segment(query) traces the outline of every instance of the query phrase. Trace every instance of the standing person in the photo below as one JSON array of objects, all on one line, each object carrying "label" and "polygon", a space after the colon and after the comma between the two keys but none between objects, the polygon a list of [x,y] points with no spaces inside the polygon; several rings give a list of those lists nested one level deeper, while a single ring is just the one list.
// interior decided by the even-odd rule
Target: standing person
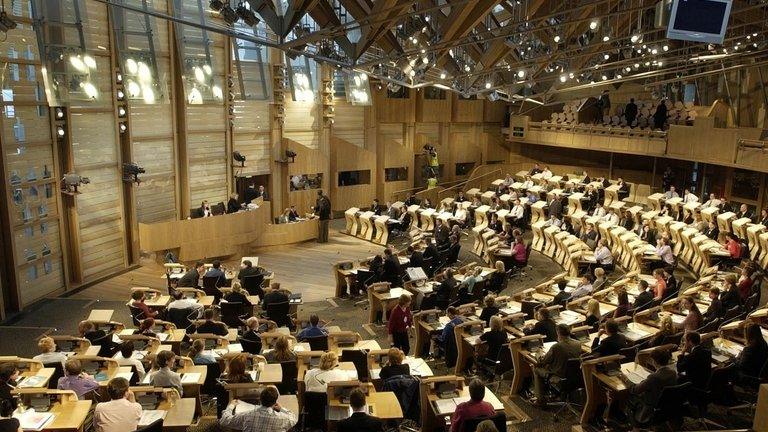
[{"label": "standing person", "polygon": [[398,300],[398,304],[391,310],[387,326],[391,344],[395,347],[401,349],[407,356],[410,350],[409,335],[408,333],[413,326],[413,318],[410,308],[411,300],[410,295],[402,294]]},{"label": "standing person", "polygon": [[128,432],[136,430],[143,411],[141,405],[136,402],[134,394],[129,388],[129,382],[124,378],[118,377],[112,379],[107,386],[107,392],[110,398],[109,402],[98,403],[95,408],[93,416],[93,424],[96,432]]},{"label": "standing person", "polygon": [[638,107],[635,103],[634,98],[631,98],[629,102],[626,106],[624,112],[627,123],[632,128],[635,121],[637,116],[638,111]]},{"label": "standing person", "polygon": [[329,224],[331,212],[331,204],[329,198],[323,194],[323,190],[317,190],[318,198],[317,198],[314,210],[319,217],[319,228],[318,243],[324,243],[328,242]]},{"label": "standing person", "polygon": [[667,119],[667,109],[664,99],[659,104],[654,114],[653,113],[654,129],[664,130],[664,125]]},{"label": "standing person", "polygon": [[598,100],[598,106],[600,109],[600,114],[601,116],[598,122],[601,121],[603,116],[610,115],[610,108],[611,104],[608,90],[603,90]]}]

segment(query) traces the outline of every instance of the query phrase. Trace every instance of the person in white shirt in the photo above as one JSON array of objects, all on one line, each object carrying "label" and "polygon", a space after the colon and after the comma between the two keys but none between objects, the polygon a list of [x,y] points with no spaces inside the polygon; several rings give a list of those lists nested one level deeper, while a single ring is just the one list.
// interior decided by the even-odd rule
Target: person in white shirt
[{"label": "person in white shirt", "polygon": [[526,190],[534,186],[534,184],[530,176],[526,175],[525,177],[525,181],[522,183],[521,188],[524,190]]},{"label": "person in white shirt", "polygon": [[601,203],[597,202],[592,214],[593,217],[597,217],[602,219],[605,215],[606,213],[604,208]]},{"label": "person in white shirt", "polygon": [[466,223],[467,217],[467,211],[461,203],[458,204],[454,216],[455,219],[460,222],[460,223],[463,227]]},{"label": "person in white shirt", "polygon": [[670,186],[669,190],[664,194],[665,199],[669,200],[670,199],[675,198],[679,198],[679,194],[676,191],[674,186]]},{"label": "person in white shirt", "polygon": [[613,259],[612,253],[609,248],[605,244],[605,239],[600,239],[597,243],[594,253],[595,260],[599,265],[604,266],[612,265]]},{"label": "person in white shirt", "polygon": [[129,382],[124,378],[118,377],[112,379],[107,386],[107,391],[111,400],[108,402],[98,403],[95,408],[93,416],[93,424],[96,432],[130,432],[136,430],[143,411],[141,405],[135,401],[135,397],[133,393],[129,388]]},{"label": "person in white shirt", "polygon": [[504,183],[507,187],[511,186],[514,182],[513,178],[512,177],[509,173],[507,173],[505,178]]},{"label": "person in white shirt", "polygon": [[686,204],[698,202],[699,200],[698,196],[697,196],[691,192],[687,187],[685,190],[684,188],[683,199],[683,203]]},{"label": "person in white shirt", "polygon": [[200,317],[204,308],[202,304],[193,299],[188,299],[184,297],[182,292],[178,291],[173,291],[172,297],[173,295],[174,300],[167,305],[167,309],[190,309],[197,312],[197,318],[201,318]]},{"label": "person in white shirt", "polygon": [[544,227],[549,227],[551,226],[560,227],[562,223],[555,215],[550,215],[550,219],[548,219],[546,223],[545,221]]},{"label": "person in white shirt", "polygon": [[590,295],[593,289],[591,276],[589,273],[585,273],[582,277],[578,285],[574,290],[571,295],[570,301],[589,295]]},{"label": "person in white shirt", "polygon": [[553,176],[553,174],[550,170],[548,166],[545,166],[541,174],[542,179],[548,180],[549,179]]},{"label": "person in white shirt", "polygon": [[614,208],[609,208],[607,213],[601,218],[604,222],[606,222],[612,225],[618,225],[620,219],[618,215],[616,213]]},{"label": "person in white shirt", "polygon": [[133,341],[128,340],[121,343],[119,347],[119,352],[115,354],[114,359],[117,360],[119,366],[135,367],[139,382],[140,382],[144,379],[146,372],[143,364],[140,359],[134,356],[135,348]]},{"label": "person in white shirt", "polygon": [[514,221],[516,226],[521,226],[524,216],[524,207],[521,203],[519,199],[515,199],[514,204],[510,212],[509,217]]},{"label": "person in white shirt", "polygon": [[722,201],[716,197],[715,193],[710,193],[709,198],[702,206],[702,208],[717,207],[719,207],[722,203]]},{"label": "person in white shirt", "polygon": [[67,360],[67,356],[61,352],[56,352],[56,345],[54,341],[51,337],[45,336],[38,341],[38,347],[41,353],[33,357],[33,359],[41,362],[44,366],[57,363],[60,363],[63,367]]},{"label": "person in white shirt", "polygon": [[675,259],[673,252],[670,247],[666,238],[662,237],[657,240],[657,246],[655,252],[662,260],[662,265],[674,265]]},{"label": "person in white shirt", "polygon": [[326,393],[328,382],[345,381],[349,379],[348,375],[343,371],[338,368],[338,357],[336,353],[331,351],[321,354],[319,367],[307,371],[304,378],[305,385],[308,392],[317,392]]}]

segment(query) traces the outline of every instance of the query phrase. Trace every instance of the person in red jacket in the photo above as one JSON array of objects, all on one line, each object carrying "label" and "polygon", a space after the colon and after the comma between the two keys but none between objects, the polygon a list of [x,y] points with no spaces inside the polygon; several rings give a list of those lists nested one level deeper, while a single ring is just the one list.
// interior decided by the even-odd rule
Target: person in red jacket
[{"label": "person in red jacket", "polygon": [[411,300],[410,296],[406,294],[402,294],[399,299],[397,304],[391,311],[387,325],[389,335],[392,346],[398,348],[408,355],[410,349],[409,336],[408,331],[413,328],[413,318],[410,308]]},{"label": "person in red jacket", "polygon": [[470,399],[469,401],[458,404],[452,416],[450,432],[464,432],[464,424],[466,420],[482,417],[490,417],[495,415],[495,408],[488,402],[484,401],[485,393],[485,385],[479,379],[475,378],[470,381],[469,386]]}]

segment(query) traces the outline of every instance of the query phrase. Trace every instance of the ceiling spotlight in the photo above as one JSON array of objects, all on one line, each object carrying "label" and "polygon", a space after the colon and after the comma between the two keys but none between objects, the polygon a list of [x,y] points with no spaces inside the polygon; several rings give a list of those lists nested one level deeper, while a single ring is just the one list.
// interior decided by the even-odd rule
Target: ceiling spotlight
[{"label": "ceiling spotlight", "polygon": [[57,126],[57,129],[56,127],[58,137],[64,137],[65,133],[65,129],[61,126]]},{"label": "ceiling spotlight", "polygon": [[604,54],[604,60],[608,60],[610,57],[610,55],[608,54]]},{"label": "ceiling spotlight", "polygon": [[126,115],[126,111],[124,107],[120,106],[118,109],[118,116],[120,117],[124,117]]},{"label": "ceiling spotlight", "polygon": [[567,75],[564,74],[559,77],[560,82],[565,83],[567,79]]},{"label": "ceiling spotlight", "polygon": [[127,125],[123,122],[122,121],[119,125],[120,134],[121,133],[123,133],[127,131]]},{"label": "ceiling spotlight", "polygon": [[56,117],[57,119],[61,119],[64,117],[64,113],[62,109],[60,108],[56,108],[55,113],[56,113]]},{"label": "ceiling spotlight", "polygon": [[663,45],[662,50],[663,48],[663,51],[667,52],[669,50],[669,46],[667,45]]},{"label": "ceiling spotlight", "polygon": [[470,72],[471,69],[469,65],[465,65],[464,69],[466,73],[467,72]]},{"label": "ceiling spotlight", "polygon": [[597,29],[598,25],[598,21],[596,20],[594,20],[590,22],[589,27],[592,31],[593,30]]},{"label": "ceiling spotlight", "polygon": [[663,61],[659,61],[657,64],[657,66],[661,67],[663,63],[661,62]]},{"label": "ceiling spotlight", "polygon": [[424,64],[428,64],[429,62],[429,61],[428,57],[423,57],[422,59],[422,63]]},{"label": "ceiling spotlight", "polygon": [[241,1],[238,5],[236,11],[237,15],[242,19],[244,23],[250,27],[255,27],[260,21],[257,17],[255,13],[251,10],[248,3]]},{"label": "ceiling spotlight", "polygon": [[559,43],[561,39],[562,38],[558,35],[554,36],[554,41],[555,43]]},{"label": "ceiling spotlight", "polygon": [[409,62],[410,66],[415,66],[416,61],[415,59],[411,59]]},{"label": "ceiling spotlight", "polygon": [[630,39],[632,43],[635,43],[639,41],[640,40],[640,36],[636,34],[633,34]]},{"label": "ceiling spotlight", "polygon": [[225,5],[224,1],[222,0],[212,0],[209,2],[209,6],[212,10],[216,11],[220,11]]},{"label": "ceiling spotlight", "polygon": [[603,76],[601,77],[603,81],[607,80],[609,78],[605,75],[601,75]]},{"label": "ceiling spotlight", "polygon": [[604,37],[603,35],[602,41],[604,42],[608,42],[610,39],[611,38],[607,35],[605,35]]},{"label": "ceiling spotlight", "polygon": [[440,75],[440,79],[445,79],[446,77],[446,73],[444,72],[443,71]]},{"label": "ceiling spotlight", "polygon": [[237,13],[231,6],[227,4],[219,11],[221,18],[229,25],[233,25],[239,18]]},{"label": "ceiling spotlight", "polygon": [[485,84],[485,88],[488,89],[490,89],[492,86],[491,82],[486,82]]},{"label": "ceiling spotlight", "polygon": [[621,74],[617,74],[616,77],[617,79],[621,79],[622,77],[622,75]]},{"label": "ceiling spotlight", "polygon": [[658,52],[659,51],[655,48],[654,48],[652,49],[651,50],[651,54],[656,55]]},{"label": "ceiling spotlight", "polygon": [[517,73],[518,78],[522,79],[523,78],[524,78],[526,73],[525,72],[524,70],[519,70]]},{"label": "ceiling spotlight", "polygon": [[413,77],[416,75],[416,71],[412,69],[409,73],[410,76]]}]

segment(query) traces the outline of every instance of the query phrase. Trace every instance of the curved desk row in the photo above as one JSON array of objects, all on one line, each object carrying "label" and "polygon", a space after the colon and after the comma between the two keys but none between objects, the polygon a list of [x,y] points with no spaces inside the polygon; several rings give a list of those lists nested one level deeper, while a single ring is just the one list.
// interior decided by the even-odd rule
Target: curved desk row
[{"label": "curved desk row", "polygon": [[205,218],[190,219],[146,224],[139,224],[139,235],[140,249],[145,252],[164,253],[168,251],[177,251],[180,261],[191,261],[215,257],[223,257],[247,253],[252,247],[267,246],[295,243],[317,238],[318,224],[315,218],[287,224],[271,224],[271,206],[267,201],[257,209]]}]

